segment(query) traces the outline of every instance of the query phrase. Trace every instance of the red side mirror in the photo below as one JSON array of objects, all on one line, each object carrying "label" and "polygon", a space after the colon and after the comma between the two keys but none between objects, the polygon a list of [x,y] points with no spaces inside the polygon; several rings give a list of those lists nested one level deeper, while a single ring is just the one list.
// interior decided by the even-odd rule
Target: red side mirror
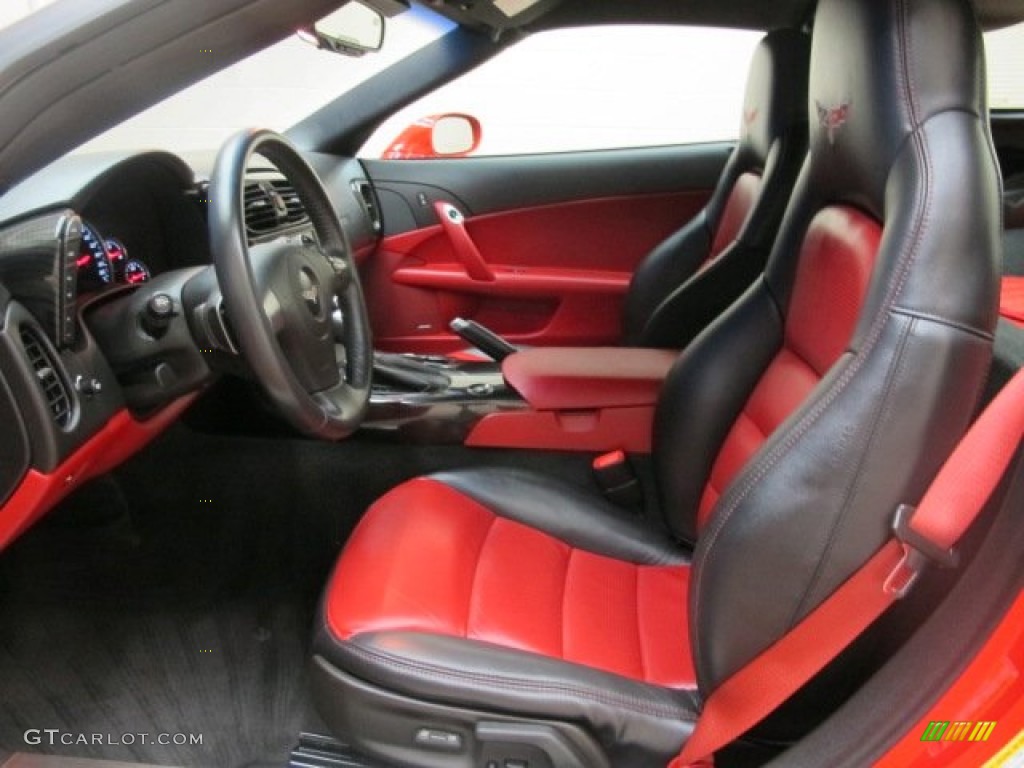
[{"label": "red side mirror", "polygon": [[382,159],[419,159],[465,157],[477,149],[483,136],[480,121],[470,115],[459,113],[438,114],[422,118],[407,127],[387,148],[382,155]]}]

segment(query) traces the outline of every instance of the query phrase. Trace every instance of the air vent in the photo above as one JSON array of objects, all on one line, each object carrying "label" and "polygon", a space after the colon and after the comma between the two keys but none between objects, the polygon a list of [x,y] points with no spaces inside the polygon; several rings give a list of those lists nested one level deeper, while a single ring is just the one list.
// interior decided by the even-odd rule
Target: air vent
[{"label": "air vent", "polygon": [[267,181],[253,181],[246,183],[244,190],[244,202],[246,229],[251,236],[260,237],[308,222],[309,218],[303,205],[292,185],[283,179],[275,179]]},{"label": "air vent", "polygon": [[274,189],[284,201],[286,208],[286,212],[283,224],[290,226],[307,222],[309,219],[304,206],[299,197],[290,183],[282,179],[270,182]]},{"label": "air vent", "polygon": [[382,220],[376,198],[372,187],[368,181],[357,181],[353,183],[353,188],[369,219],[374,233],[379,233],[382,228]]},{"label": "air vent", "polygon": [[21,327],[20,337],[28,359],[55,423],[62,428],[67,428],[71,422],[72,406],[70,394],[57,369],[57,364],[47,346],[43,341],[36,330],[30,327]]}]

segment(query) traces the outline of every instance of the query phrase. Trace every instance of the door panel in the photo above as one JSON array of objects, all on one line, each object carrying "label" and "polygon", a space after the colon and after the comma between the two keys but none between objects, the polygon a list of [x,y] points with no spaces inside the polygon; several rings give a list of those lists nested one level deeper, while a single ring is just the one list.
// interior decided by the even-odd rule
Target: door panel
[{"label": "door panel", "polygon": [[1018,325],[1024,324],[1024,112],[992,111],[991,118],[993,137],[1003,176],[1004,189],[1003,278],[1000,308],[1003,317]]},{"label": "door panel", "polygon": [[[361,266],[377,345],[382,349],[425,353],[450,352],[465,344],[447,331],[447,322],[459,315],[479,321],[516,343],[534,345],[614,345],[620,338],[622,300],[636,266],[654,246],[697,214],[706,202],[731,148],[726,143],[696,146],[520,157],[430,161],[373,161],[363,164],[378,193],[386,234],[379,247]],[[444,227],[439,223],[437,203],[449,203],[457,212]]]}]

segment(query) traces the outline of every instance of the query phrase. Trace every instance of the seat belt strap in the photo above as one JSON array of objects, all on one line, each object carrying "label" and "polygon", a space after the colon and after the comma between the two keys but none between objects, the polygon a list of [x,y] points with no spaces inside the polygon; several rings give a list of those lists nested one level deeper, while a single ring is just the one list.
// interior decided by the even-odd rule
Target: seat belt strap
[{"label": "seat belt strap", "polygon": [[714,752],[732,742],[779,707],[869,627],[893,603],[911,589],[922,567],[929,560],[955,564],[954,546],[980,513],[1005,474],[1024,437],[1024,369],[1014,376],[971,427],[937,475],[916,510],[902,506],[895,517],[894,536],[832,594],[785,635],[723,683],[708,697],[691,737],[670,764],[670,768],[691,768],[708,765]]}]

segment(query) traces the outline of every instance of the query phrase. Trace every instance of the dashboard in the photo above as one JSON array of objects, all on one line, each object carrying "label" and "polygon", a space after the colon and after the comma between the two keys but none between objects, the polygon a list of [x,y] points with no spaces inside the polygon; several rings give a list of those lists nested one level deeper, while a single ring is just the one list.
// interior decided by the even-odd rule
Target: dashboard
[{"label": "dashboard", "polygon": [[[222,372],[245,372],[233,345],[212,262],[207,233],[208,173],[213,167],[213,154],[184,158],[165,152],[67,156],[0,196],[0,425],[0,549],[39,515],[80,483],[115,466],[172,422],[190,401]],[[248,165],[243,202],[247,238],[251,245],[313,234],[311,220],[281,173],[258,155]],[[355,252],[373,248],[380,235],[366,200],[366,173],[356,159],[312,157]],[[215,365],[215,355],[230,359],[228,365]]]}]

